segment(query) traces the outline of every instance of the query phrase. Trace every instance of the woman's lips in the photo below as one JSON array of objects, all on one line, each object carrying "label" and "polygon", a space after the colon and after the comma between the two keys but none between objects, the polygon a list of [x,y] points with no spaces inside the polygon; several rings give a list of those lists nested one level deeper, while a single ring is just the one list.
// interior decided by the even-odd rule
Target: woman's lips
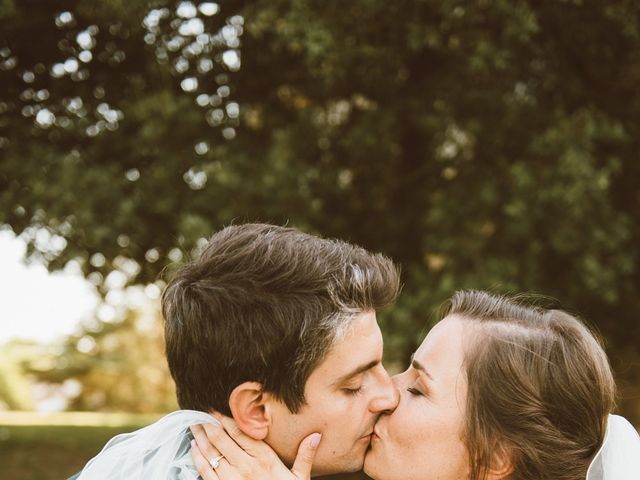
[{"label": "woman's lips", "polygon": [[361,436],[361,440],[368,439],[366,440],[371,440],[372,437],[374,433],[373,432],[373,431],[367,434],[362,437]]}]

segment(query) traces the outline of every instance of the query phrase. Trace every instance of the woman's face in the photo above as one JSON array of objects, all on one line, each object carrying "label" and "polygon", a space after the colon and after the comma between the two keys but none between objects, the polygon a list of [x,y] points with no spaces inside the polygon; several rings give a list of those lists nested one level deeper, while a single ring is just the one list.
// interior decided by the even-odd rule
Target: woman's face
[{"label": "woman's face", "polygon": [[428,480],[435,479],[444,480],[465,479],[469,478],[469,464],[467,450],[462,438],[467,390],[467,384],[463,369],[464,350],[463,341],[472,324],[451,315],[438,323],[430,332],[414,355],[412,364],[405,372],[394,377],[394,381],[400,392],[400,402],[394,413],[380,417],[374,430],[375,434],[365,460],[364,471],[375,480]]}]

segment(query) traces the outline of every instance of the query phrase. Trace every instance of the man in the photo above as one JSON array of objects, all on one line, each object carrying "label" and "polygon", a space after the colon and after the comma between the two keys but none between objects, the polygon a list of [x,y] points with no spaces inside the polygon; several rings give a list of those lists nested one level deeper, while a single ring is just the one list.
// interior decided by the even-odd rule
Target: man
[{"label": "man", "polygon": [[239,428],[250,437],[266,441],[286,463],[292,464],[301,440],[312,432],[322,433],[322,439],[315,456],[313,476],[361,470],[375,420],[382,413],[395,408],[399,397],[382,363],[382,338],[374,312],[393,303],[399,291],[399,273],[390,259],[341,241],[323,239],[289,228],[260,224],[247,224],[227,227],[214,235],[197,258],[177,271],[165,290],[162,301],[165,320],[166,351],[170,370],[176,383],[179,406],[183,409],[222,413],[233,416]]}]

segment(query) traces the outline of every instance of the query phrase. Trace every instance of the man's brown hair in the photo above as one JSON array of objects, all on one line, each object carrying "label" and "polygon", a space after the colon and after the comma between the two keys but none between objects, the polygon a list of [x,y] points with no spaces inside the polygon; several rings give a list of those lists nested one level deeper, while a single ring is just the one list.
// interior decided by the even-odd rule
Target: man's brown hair
[{"label": "man's brown hair", "polygon": [[293,413],[305,403],[304,390],[306,380],[358,313],[382,308],[393,303],[399,291],[399,273],[393,262],[381,254],[372,254],[361,248],[338,240],[323,239],[294,229],[265,224],[244,224],[227,227],[213,235],[200,255],[177,271],[164,292],[162,302],[165,325],[166,352],[171,373],[176,383],[180,408],[208,411],[214,409],[229,414],[228,400],[233,388],[246,381],[255,381],[284,402]]},{"label": "man's brown hair", "polygon": [[464,437],[469,450],[472,480],[484,479],[497,453],[501,451],[510,458],[514,470],[508,478],[516,480],[584,480],[591,460],[603,441],[608,414],[614,409],[615,385],[607,356],[594,334],[577,318],[563,311],[535,306],[531,298],[502,296],[479,291],[459,291],[449,301],[444,315],[454,315],[471,322],[470,326],[479,332],[467,348],[465,366],[468,388]]}]

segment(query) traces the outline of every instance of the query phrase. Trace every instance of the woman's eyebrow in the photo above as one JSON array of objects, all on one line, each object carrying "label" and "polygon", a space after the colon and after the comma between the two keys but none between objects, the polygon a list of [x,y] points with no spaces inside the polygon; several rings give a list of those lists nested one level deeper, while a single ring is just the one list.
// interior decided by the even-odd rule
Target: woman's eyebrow
[{"label": "woman's eyebrow", "polygon": [[433,381],[433,377],[431,375],[427,370],[424,365],[423,365],[417,360],[414,357],[414,353],[411,357],[411,366],[415,369],[423,373],[432,381]]}]

